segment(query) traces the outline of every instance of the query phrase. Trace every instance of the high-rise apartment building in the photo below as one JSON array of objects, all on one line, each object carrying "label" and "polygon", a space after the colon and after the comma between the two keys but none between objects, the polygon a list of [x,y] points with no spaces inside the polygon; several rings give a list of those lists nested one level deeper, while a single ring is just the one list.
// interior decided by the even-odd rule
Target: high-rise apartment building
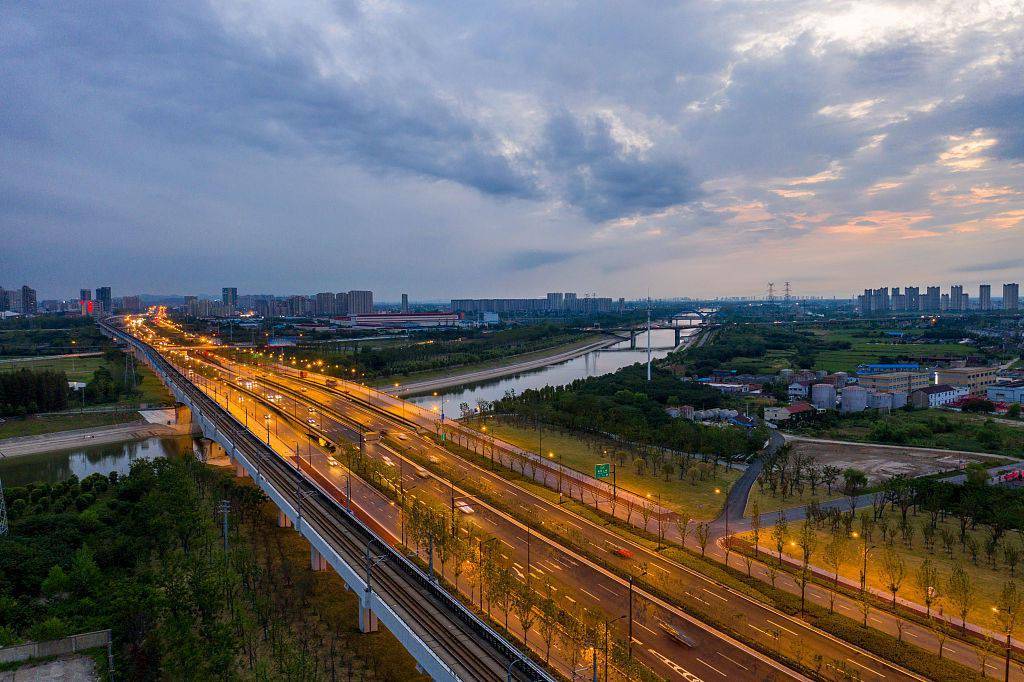
[{"label": "high-rise apartment building", "polygon": [[229,314],[234,312],[237,308],[238,298],[237,288],[233,287],[224,287],[222,290],[222,303],[227,310],[226,310]]},{"label": "high-rise apartment building", "polygon": [[14,292],[9,292],[1,287],[0,288],[0,312],[8,311],[11,307],[11,294]]},{"label": "high-rise apartment building", "polygon": [[37,302],[36,291],[27,285],[23,285],[21,289],[21,308],[20,312],[24,315],[33,315],[37,313]]},{"label": "high-rise apartment building", "polygon": [[908,310],[906,296],[900,293],[900,287],[893,287],[890,296],[890,303],[892,311],[901,312]]},{"label": "high-rise apartment building", "polygon": [[328,292],[316,293],[315,300],[315,314],[318,316],[329,316],[335,314],[336,297],[334,293]]},{"label": "high-rise apartment building", "polygon": [[102,308],[102,312],[108,315],[112,313],[112,293],[110,287],[98,287],[96,290],[96,300]]},{"label": "high-rise apartment building", "polygon": [[939,310],[944,312],[951,309],[951,296],[947,293],[942,293],[940,299]]},{"label": "high-rise apartment building", "polygon": [[921,310],[933,312],[940,310],[941,304],[941,300],[940,287],[936,286],[928,286],[924,297],[922,301]]},{"label": "high-rise apartment building", "polygon": [[123,297],[122,306],[124,310],[130,313],[137,313],[142,311],[142,304],[141,297],[137,295]]},{"label": "high-rise apartment building", "polygon": [[1003,285],[1002,306],[1004,310],[1019,310],[1019,283],[1009,283]]},{"label": "high-rise apartment building", "polygon": [[981,284],[979,287],[979,310],[983,311],[987,311],[991,310],[991,285],[987,284]]},{"label": "high-rise apartment building", "polygon": [[81,302],[88,301],[92,301],[92,291],[89,289],[80,289],[80,293],[79,300]]},{"label": "high-rise apartment building", "polygon": [[949,300],[949,308],[947,309],[957,311],[965,309],[963,298],[963,285],[952,285],[950,289]]},{"label": "high-rise apartment building", "polygon": [[560,292],[550,292],[546,294],[547,308],[552,311],[561,310],[564,308],[564,294]]},{"label": "high-rise apartment building", "polygon": [[921,299],[918,287],[905,287],[906,305],[906,310],[911,311],[917,311],[921,310]]},{"label": "high-rise apartment building", "polygon": [[349,296],[348,292],[337,292],[335,296],[335,314],[342,315],[347,315],[349,312]]},{"label": "high-rise apartment building", "polygon": [[348,315],[363,315],[372,313],[373,309],[373,295],[372,291],[352,290],[348,292]]},{"label": "high-rise apartment building", "polygon": [[409,301],[408,294],[404,293],[401,296],[401,314],[409,314]]}]

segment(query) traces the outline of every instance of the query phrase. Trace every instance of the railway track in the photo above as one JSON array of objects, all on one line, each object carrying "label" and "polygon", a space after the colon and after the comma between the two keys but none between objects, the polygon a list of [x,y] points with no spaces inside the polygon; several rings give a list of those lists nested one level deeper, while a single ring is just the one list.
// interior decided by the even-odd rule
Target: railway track
[{"label": "railway track", "polygon": [[368,547],[375,543],[389,558],[372,569],[374,592],[405,622],[416,626],[417,636],[428,645],[460,680],[505,680],[512,663],[511,678],[524,682],[541,680],[552,682],[554,678],[482,622],[403,556],[371,532],[320,487],[312,484],[182,374],[164,357],[145,343],[112,326],[101,323],[101,328],[121,340],[134,344],[197,405],[201,407],[204,416],[221,432],[229,435],[237,450],[249,460],[258,464],[259,472],[294,509],[298,507],[297,495],[304,495],[299,486],[303,483],[315,493],[302,501],[302,523],[330,542],[332,548],[353,568],[364,567]]}]

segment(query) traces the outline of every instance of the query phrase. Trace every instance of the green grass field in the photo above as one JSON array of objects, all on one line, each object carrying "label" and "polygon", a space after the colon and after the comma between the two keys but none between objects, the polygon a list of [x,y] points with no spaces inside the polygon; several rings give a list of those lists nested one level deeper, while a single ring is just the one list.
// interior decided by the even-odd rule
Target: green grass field
[{"label": "green grass field", "polygon": [[[15,362],[8,360],[0,360],[0,371],[15,371],[19,369],[65,371],[69,381],[88,383],[94,372],[102,366],[106,365],[117,380],[121,380],[124,370],[124,360],[108,362],[102,355],[89,357],[38,359],[26,359]],[[144,404],[148,405],[173,403],[173,398],[153,372],[144,363],[136,362],[135,366],[137,371],[139,397],[129,401],[123,401],[118,404],[133,405]]]},{"label": "green grass field", "polygon": [[0,439],[37,435],[77,429],[118,424],[143,420],[137,411],[121,411],[123,412],[79,413],[65,413],[58,415],[39,417],[30,417],[22,419],[10,418],[0,424]]},{"label": "green grass field", "polygon": [[[668,482],[660,475],[637,475],[630,464],[616,468],[617,483],[622,486],[639,494],[649,494],[653,501],[659,496],[663,505],[696,519],[710,519],[716,517],[720,511],[726,494],[731,486],[740,476],[741,472],[719,466],[716,472],[708,471],[702,481],[679,480],[674,474]],[[543,435],[543,449],[545,454],[555,453],[555,460],[580,471],[593,474],[595,464],[610,461],[600,449],[595,449],[591,443],[567,433],[544,429]],[[488,420],[488,430],[498,438],[536,453],[538,445],[538,434],[536,430]]]},{"label": "green grass field", "polygon": [[[938,532],[933,550],[925,549],[921,525],[928,520],[928,514],[909,515],[908,520],[915,532],[909,547],[903,540],[899,528],[900,515],[898,511],[885,513],[885,518],[897,535],[892,547],[905,560],[906,574],[897,596],[923,604],[923,592],[916,583],[915,577],[925,558],[930,558],[938,570],[937,592],[940,600],[933,608],[942,605],[947,615],[952,615],[956,610],[945,597],[947,581],[954,565],[959,563],[971,576],[976,592],[975,605],[968,616],[968,622],[998,630],[999,624],[991,606],[998,603],[999,593],[1004,583],[1012,579],[1019,583],[1021,566],[1017,566],[1013,576],[1005,563],[1002,548],[1008,544],[1021,547],[1021,540],[1014,535],[1005,535],[995,558],[995,569],[990,565],[984,551],[986,532],[980,528],[967,534],[979,545],[976,565],[969,551],[965,551],[958,541],[953,544],[951,554],[946,554]],[[881,568],[886,543],[881,539],[881,530],[876,526],[869,551],[867,577],[869,586],[886,592],[886,581]],[[839,571],[842,576],[859,582],[863,561],[862,544],[852,539],[845,544],[848,554]],[[831,572],[823,559],[823,553],[832,536],[827,528],[816,532],[818,542],[810,563]],[[795,545],[801,524],[789,523],[783,553],[800,560],[800,548]],[[959,525],[955,518],[950,517],[938,525],[939,529],[945,529],[959,538]],[[760,546],[774,550],[775,542],[769,528],[761,531]],[[750,533],[742,535],[746,539],[751,540]]]},{"label": "green grass field", "polygon": [[22,369],[28,369],[36,371],[50,370],[55,371],[64,371],[67,375],[69,381],[87,382],[91,378],[94,371],[106,363],[103,356],[89,356],[91,357],[40,359],[20,359],[16,361],[6,360],[0,360],[0,371],[12,371]]}]

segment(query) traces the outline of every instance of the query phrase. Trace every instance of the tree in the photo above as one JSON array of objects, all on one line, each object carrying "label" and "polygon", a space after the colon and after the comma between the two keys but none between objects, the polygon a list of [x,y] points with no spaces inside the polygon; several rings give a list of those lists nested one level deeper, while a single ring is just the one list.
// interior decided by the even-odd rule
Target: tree
[{"label": "tree", "polygon": [[827,486],[828,494],[832,496],[832,489],[842,471],[837,467],[833,465],[826,465],[821,470],[821,480]]},{"label": "tree", "polygon": [[778,520],[772,530],[772,536],[775,542],[778,558],[779,566],[782,562],[782,552],[788,530],[788,525],[781,509],[778,515]]},{"label": "tree", "polygon": [[538,628],[545,646],[545,664],[548,664],[550,657],[550,652],[553,641],[558,629],[558,624],[559,612],[555,601],[552,596],[552,587],[550,583],[547,583],[545,596],[540,602],[538,606],[540,613]]},{"label": "tree", "polygon": [[948,598],[956,608],[962,621],[962,629],[966,633],[966,619],[974,603],[975,597],[975,587],[972,579],[968,572],[958,563],[953,568],[947,584],[947,590]]},{"label": "tree", "polygon": [[802,560],[800,576],[801,594],[801,613],[803,613],[805,606],[805,600],[806,586],[810,579],[810,570],[809,566],[811,555],[817,546],[818,541],[814,527],[810,518],[806,518],[802,524],[800,533],[798,537],[797,543],[801,550],[801,556]]},{"label": "tree", "polygon": [[1009,676],[1012,647],[1012,637],[1017,628],[1024,604],[1024,591],[1018,589],[1014,581],[1008,581],[1002,588],[998,602],[997,614],[1003,631],[1006,636],[1006,647],[1005,670],[1006,680],[1009,680]]},{"label": "tree", "polygon": [[528,633],[536,618],[536,614],[534,608],[536,602],[536,598],[532,589],[527,585],[523,583],[518,583],[515,590],[513,608],[523,631],[523,639],[524,643],[528,641]]},{"label": "tree", "polygon": [[854,508],[855,498],[867,487],[867,477],[864,471],[851,467],[844,470],[843,475],[843,488],[844,494],[850,498],[850,502],[851,512]]},{"label": "tree", "polygon": [[886,548],[882,557],[881,567],[887,588],[892,593],[892,602],[894,609],[896,606],[896,596],[906,576],[906,564],[900,552],[893,548]]},{"label": "tree", "polygon": [[934,564],[930,558],[926,558],[919,567],[915,575],[915,579],[916,585],[921,592],[926,606],[926,615],[930,620],[930,611],[934,602],[938,599],[939,595],[938,591],[939,587],[938,572]]},{"label": "tree", "polygon": [[1011,577],[1014,576],[1016,567],[1020,560],[1020,551],[1019,546],[1015,543],[1007,541],[1004,546],[1003,551],[1005,564],[1009,567]]},{"label": "tree", "polygon": [[705,557],[706,546],[709,538],[710,524],[706,522],[702,522],[697,525],[696,534],[701,551],[701,556]]},{"label": "tree", "polygon": [[[848,536],[840,532],[835,532],[826,546],[824,550],[824,559],[827,566],[831,569],[834,574],[834,584],[836,589],[838,589],[838,574],[842,566],[849,557],[850,553],[850,547]],[[830,604],[830,612],[834,610],[834,605],[836,594],[835,589],[829,590]]]},{"label": "tree", "polygon": [[753,541],[755,559],[758,555],[759,549],[758,549],[761,526],[761,516],[757,499],[751,504],[751,529]]}]

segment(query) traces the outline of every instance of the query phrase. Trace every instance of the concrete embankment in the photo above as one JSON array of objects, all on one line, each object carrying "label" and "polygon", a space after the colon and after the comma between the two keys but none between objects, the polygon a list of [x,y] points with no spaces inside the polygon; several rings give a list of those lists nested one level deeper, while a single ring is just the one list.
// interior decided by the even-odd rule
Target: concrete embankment
[{"label": "concrete embankment", "polygon": [[183,424],[151,423],[140,417],[139,421],[115,425],[65,431],[0,440],[0,460],[14,457],[95,445],[102,445],[146,439],[153,437],[167,437],[192,434],[193,425],[187,423]]},{"label": "concrete embankment", "polygon": [[491,380],[567,361],[593,351],[606,348],[622,341],[622,338],[608,337],[574,348],[525,361],[515,361],[511,357],[509,364],[461,373],[457,373],[440,377],[407,383],[393,389],[383,387],[387,392],[405,397],[456,386]]}]

